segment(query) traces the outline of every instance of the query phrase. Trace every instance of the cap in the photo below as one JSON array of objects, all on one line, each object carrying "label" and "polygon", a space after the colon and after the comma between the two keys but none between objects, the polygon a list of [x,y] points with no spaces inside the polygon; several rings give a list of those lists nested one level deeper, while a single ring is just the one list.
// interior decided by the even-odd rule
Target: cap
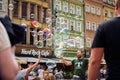
[{"label": "cap", "polygon": [[23,41],[25,36],[25,26],[13,23],[12,24],[12,28],[14,32],[15,36],[14,38],[15,38],[13,43],[12,41],[12,45],[14,45]]},{"label": "cap", "polygon": [[2,16],[0,16],[0,20],[4,26],[7,32],[12,46],[23,41],[24,40],[25,30],[24,26],[23,25],[19,25],[11,22],[10,18],[8,17],[10,16],[4,15]]}]

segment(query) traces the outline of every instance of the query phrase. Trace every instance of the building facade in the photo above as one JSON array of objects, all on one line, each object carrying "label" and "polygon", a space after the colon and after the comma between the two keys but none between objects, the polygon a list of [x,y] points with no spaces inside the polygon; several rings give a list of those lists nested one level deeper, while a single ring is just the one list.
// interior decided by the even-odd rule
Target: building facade
[{"label": "building facade", "polygon": [[[24,31],[26,31],[25,40],[21,43],[23,44],[20,44],[16,45],[16,56],[24,56],[24,55],[29,57],[30,56],[34,57],[36,55],[40,54],[44,57],[47,57],[52,56],[52,47],[51,49],[52,43],[52,39],[49,40],[49,42],[46,38],[49,32],[50,34],[52,29],[51,21],[49,21],[48,23],[47,18],[51,19],[52,11],[51,12],[52,8],[52,0],[9,0],[10,10],[9,8],[8,13],[12,21],[12,22],[22,25],[26,26],[26,30]],[[44,37],[44,32],[46,33]],[[48,32],[45,32],[46,31]]]},{"label": "building facade", "polygon": [[[25,25],[26,27],[26,34],[24,42],[22,44],[18,44],[17,46],[16,53],[20,53],[18,55],[23,52],[24,52],[24,54],[31,52],[30,54],[37,53],[41,53],[47,55],[48,53],[51,54],[47,56],[50,56],[60,54],[62,53],[65,56],[71,57],[75,57],[76,55],[77,50],[82,49],[80,50],[85,50],[85,55],[89,57],[92,43],[94,35],[100,23],[104,21],[108,20],[115,16],[114,11],[114,4],[115,6],[114,0],[8,0],[8,2],[5,1],[7,0],[4,0],[3,3],[7,3],[8,5],[9,6],[2,7],[3,12],[7,13],[6,12],[5,10],[7,10],[8,14],[13,22],[21,25]],[[43,36],[41,36],[41,31],[45,30],[44,29],[50,31],[48,32],[53,34],[53,36],[51,35],[52,38],[48,39],[46,45],[44,45],[43,38]]]},{"label": "building facade", "polygon": [[[75,57],[76,53],[78,49],[83,49],[84,47],[84,13],[83,15],[84,10],[83,6],[84,4],[83,0],[54,0],[53,6],[54,4],[53,10],[55,13],[56,25],[54,27],[56,31],[55,30],[55,35],[57,38],[56,37],[54,41],[55,43],[55,52],[57,55],[56,51],[57,52],[56,50],[58,50],[58,54],[59,54],[59,50],[62,50],[62,54],[63,52],[64,56]],[[61,30],[61,32],[58,31]],[[62,49],[57,49],[60,48]]]},{"label": "building facade", "polygon": [[8,4],[8,0],[0,0],[0,15],[3,15],[8,13],[8,5],[5,4]]},{"label": "building facade", "polygon": [[109,20],[114,17],[115,17],[115,8],[114,10],[115,6],[115,0],[103,0],[103,19],[104,21]]},{"label": "building facade", "polygon": [[85,44],[86,52],[86,56],[89,56],[90,54],[90,50],[91,46],[94,36],[95,33],[97,29],[99,24],[103,21],[103,17],[102,14],[103,14],[103,10],[102,1],[100,0],[85,0],[84,4],[85,2],[85,8],[84,6],[85,10],[84,8],[85,16],[85,38],[86,46]]},{"label": "building facade", "polygon": [[87,56],[89,57],[91,49],[91,44],[92,44],[95,33],[100,23],[102,23],[104,21],[109,20],[114,17],[115,17],[114,6],[115,8],[115,1],[113,0],[86,0],[84,1],[85,5],[84,9],[85,11],[84,10],[85,14],[85,46],[86,56]]}]

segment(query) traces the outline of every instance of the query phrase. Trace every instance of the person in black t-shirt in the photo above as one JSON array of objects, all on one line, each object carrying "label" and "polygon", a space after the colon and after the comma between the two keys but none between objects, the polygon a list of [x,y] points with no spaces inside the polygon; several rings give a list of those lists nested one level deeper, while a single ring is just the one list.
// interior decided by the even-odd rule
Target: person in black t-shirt
[{"label": "person in black t-shirt", "polygon": [[92,46],[90,59],[89,63],[88,72],[88,80],[96,80],[98,73],[102,57],[104,54],[104,58],[106,62],[107,68],[107,76],[106,80],[120,80],[120,0],[115,0],[115,12],[117,17],[114,18],[108,21],[106,21],[99,25],[98,29],[95,35]]}]

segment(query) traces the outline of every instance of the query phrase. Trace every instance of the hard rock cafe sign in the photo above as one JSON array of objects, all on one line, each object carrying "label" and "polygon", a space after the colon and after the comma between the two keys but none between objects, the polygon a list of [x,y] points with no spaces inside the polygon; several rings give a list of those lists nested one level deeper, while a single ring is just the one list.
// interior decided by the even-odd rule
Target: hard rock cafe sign
[{"label": "hard rock cafe sign", "polygon": [[28,55],[36,56],[40,55],[45,57],[50,56],[50,54],[48,50],[37,50],[37,51],[33,49],[28,50],[24,49],[21,49],[21,55],[26,55],[30,56]]},{"label": "hard rock cafe sign", "polygon": [[38,57],[36,56],[41,55],[41,57],[47,57],[45,58],[50,57],[52,57],[52,53],[53,55],[52,50],[51,48],[38,48],[35,46],[24,45],[18,44],[20,45],[16,45],[16,49],[15,53],[17,53],[14,55],[22,57]]}]

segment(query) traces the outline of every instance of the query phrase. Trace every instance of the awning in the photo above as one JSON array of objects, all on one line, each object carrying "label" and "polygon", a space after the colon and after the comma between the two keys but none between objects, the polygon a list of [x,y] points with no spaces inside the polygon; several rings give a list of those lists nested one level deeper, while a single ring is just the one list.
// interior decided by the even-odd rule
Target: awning
[{"label": "awning", "polygon": [[26,58],[22,58],[16,57],[17,62],[19,62],[21,64],[27,64],[27,59]]},{"label": "awning", "polygon": [[[36,62],[37,60],[37,58],[29,57],[16,57],[17,61],[21,63],[21,64],[26,63],[27,65],[27,62]],[[54,58],[48,59],[50,58],[42,58],[40,62],[45,63],[49,61],[49,62],[62,63],[60,59]]]},{"label": "awning", "polygon": [[74,59],[76,59],[76,57],[63,57],[67,60],[72,61]]}]

